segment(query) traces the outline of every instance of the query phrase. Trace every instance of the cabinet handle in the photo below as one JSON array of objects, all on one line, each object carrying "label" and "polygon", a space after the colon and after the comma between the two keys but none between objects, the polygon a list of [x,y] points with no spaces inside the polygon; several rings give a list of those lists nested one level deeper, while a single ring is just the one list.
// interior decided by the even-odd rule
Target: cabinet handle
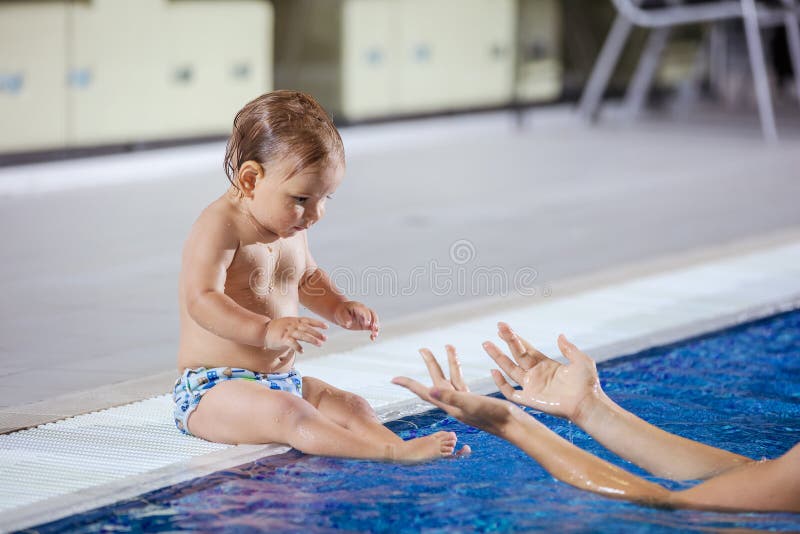
[{"label": "cabinet handle", "polygon": [[194,75],[194,68],[190,65],[184,65],[175,68],[173,72],[173,81],[180,84],[188,84],[192,82]]},{"label": "cabinet handle", "polygon": [[91,69],[85,67],[83,68],[73,68],[68,71],[67,79],[69,88],[84,89],[90,85],[92,81],[92,73]]},{"label": "cabinet handle", "polygon": [[546,59],[551,55],[551,52],[548,43],[538,40],[532,40],[523,44],[521,52],[522,58],[522,62],[524,63]]},{"label": "cabinet handle", "polygon": [[490,49],[490,55],[493,60],[500,60],[505,58],[508,54],[508,47],[502,44],[494,43]]},{"label": "cabinet handle", "polygon": [[24,77],[23,73],[0,73],[0,93],[8,93],[14,95],[19,94],[22,90],[24,86]]},{"label": "cabinet handle", "polygon": [[384,60],[384,56],[383,52],[380,48],[376,47],[372,47],[367,50],[365,54],[365,58],[367,63],[372,66],[377,66],[381,64]]},{"label": "cabinet handle", "polygon": [[413,49],[413,57],[416,62],[422,63],[427,62],[431,59],[432,55],[432,51],[431,46],[425,43],[421,43],[416,45]]},{"label": "cabinet handle", "polygon": [[231,75],[234,79],[241,80],[245,80],[250,78],[252,70],[250,63],[246,62],[241,62],[233,65],[231,69]]}]

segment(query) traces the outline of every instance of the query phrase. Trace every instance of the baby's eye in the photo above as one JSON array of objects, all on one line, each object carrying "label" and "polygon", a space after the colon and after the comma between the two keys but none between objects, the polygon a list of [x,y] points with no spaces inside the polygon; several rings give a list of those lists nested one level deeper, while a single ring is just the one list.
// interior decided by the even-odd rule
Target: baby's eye
[{"label": "baby's eye", "polygon": [[332,199],[333,197],[333,195],[327,195],[326,198],[328,199]]},{"label": "baby's eye", "polygon": [[294,196],[293,198],[297,204],[303,204],[309,199],[306,197],[302,197]]}]

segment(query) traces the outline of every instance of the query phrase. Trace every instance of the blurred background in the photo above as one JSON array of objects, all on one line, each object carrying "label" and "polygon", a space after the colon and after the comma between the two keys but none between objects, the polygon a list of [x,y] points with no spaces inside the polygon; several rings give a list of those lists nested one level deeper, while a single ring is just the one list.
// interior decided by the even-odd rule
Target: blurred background
[{"label": "blurred background", "polygon": [[[174,369],[177,340],[177,281],[182,243],[199,211],[227,189],[221,163],[233,116],[243,104],[267,90],[289,88],[311,92],[333,116],[342,133],[348,156],[348,177],[310,238],[316,258],[352,296],[376,308],[386,323],[453,305],[481,307],[487,301],[513,297],[558,298],[560,283],[577,277],[620,276],[679,257],[702,257],[792,235],[800,224],[800,81],[800,45],[796,1],[557,0],[0,0],[0,222],[3,226],[0,273],[0,409]],[[505,275],[505,290],[483,278],[473,286],[458,286],[458,269]],[[428,274],[439,268],[450,269],[454,284],[444,288]],[[515,274],[530,273],[521,288]]]}]

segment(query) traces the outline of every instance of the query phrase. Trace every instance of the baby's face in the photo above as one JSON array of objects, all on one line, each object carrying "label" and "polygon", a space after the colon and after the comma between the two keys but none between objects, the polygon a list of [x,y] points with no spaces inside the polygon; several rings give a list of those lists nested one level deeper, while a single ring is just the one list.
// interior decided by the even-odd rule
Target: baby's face
[{"label": "baby's face", "polygon": [[256,182],[250,207],[252,215],[261,226],[282,238],[289,237],[310,227],[324,216],[326,202],[339,186],[344,176],[344,166],[340,164],[332,164],[313,166],[307,168],[288,179],[285,178],[294,166],[294,160],[277,162],[268,166],[264,166],[265,176]]}]

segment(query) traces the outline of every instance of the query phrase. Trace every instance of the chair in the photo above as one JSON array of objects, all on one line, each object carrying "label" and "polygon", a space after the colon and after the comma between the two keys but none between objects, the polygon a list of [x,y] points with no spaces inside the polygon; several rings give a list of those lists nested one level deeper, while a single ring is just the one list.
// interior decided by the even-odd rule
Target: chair
[{"label": "chair", "polygon": [[590,122],[596,119],[604,92],[633,27],[638,26],[652,29],[625,96],[625,105],[632,114],[637,113],[643,103],[657,69],[659,59],[667,43],[672,26],[699,23],[716,23],[728,20],[743,19],[749,57],[754,83],[763,137],[770,142],[778,139],[760,31],[762,27],[785,25],[798,98],[800,102],[800,29],[798,25],[798,0],[774,0],[769,3],[752,0],[720,0],[704,2],[682,3],[678,0],[667,0],[654,7],[636,0],[612,0],[618,12],[609,34],[595,63],[579,104],[579,114]]}]

